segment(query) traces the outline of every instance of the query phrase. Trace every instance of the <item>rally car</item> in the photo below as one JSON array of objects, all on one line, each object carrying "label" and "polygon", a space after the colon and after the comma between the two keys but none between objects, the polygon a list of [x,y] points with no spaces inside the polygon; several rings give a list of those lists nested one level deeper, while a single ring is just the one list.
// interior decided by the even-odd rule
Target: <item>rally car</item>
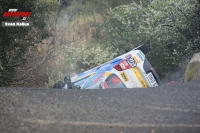
[{"label": "rally car", "polygon": [[[161,82],[156,72],[150,63],[146,58],[145,55],[148,51],[145,45],[142,45],[122,55],[117,57],[112,60],[94,68],[82,73],[78,74],[70,79],[66,78],[64,80],[69,79],[65,84],[69,87],[73,88],[86,89],[98,89],[119,88],[140,88],[155,87],[161,85]],[[66,87],[59,87],[62,88],[68,88]]]}]

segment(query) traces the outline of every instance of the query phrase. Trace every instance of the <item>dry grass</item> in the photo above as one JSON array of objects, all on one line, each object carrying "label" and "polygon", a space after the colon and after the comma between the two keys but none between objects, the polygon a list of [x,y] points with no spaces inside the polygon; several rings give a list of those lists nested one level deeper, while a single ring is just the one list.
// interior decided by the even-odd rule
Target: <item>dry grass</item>
[{"label": "dry grass", "polygon": [[[66,42],[66,40],[71,40],[69,41],[76,40],[80,40],[80,37],[82,41],[87,40],[91,40],[93,35],[95,32],[95,27],[92,26],[93,24],[102,22],[102,19],[100,15],[99,14],[95,14],[91,16],[77,16],[70,22],[64,21],[64,22],[61,20],[62,23],[58,23],[57,26],[58,27],[57,34],[59,38],[58,39],[58,43],[62,42]],[[66,16],[65,18],[67,18]],[[62,19],[61,17],[60,19]]]}]

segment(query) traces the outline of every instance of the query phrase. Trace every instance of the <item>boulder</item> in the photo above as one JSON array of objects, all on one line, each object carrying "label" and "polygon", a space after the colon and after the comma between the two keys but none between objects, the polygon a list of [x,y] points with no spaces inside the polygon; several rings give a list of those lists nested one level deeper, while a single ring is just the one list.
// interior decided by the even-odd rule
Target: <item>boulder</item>
[{"label": "boulder", "polygon": [[195,53],[189,62],[187,66],[186,72],[185,73],[184,82],[187,82],[195,80],[200,80],[200,53]]}]

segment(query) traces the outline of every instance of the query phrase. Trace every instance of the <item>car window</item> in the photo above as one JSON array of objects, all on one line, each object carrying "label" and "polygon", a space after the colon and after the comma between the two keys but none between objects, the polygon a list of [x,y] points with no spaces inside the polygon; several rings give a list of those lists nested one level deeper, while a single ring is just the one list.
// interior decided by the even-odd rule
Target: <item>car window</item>
[{"label": "car window", "polygon": [[[100,87],[96,84],[100,84],[101,77],[103,76],[104,72],[99,72],[101,73],[97,73],[90,77],[90,78],[87,82],[87,84],[86,82],[83,88],[90,88],[90,86],[97,87],[99,88]],[[94,89],[96,89],[95,87]]]},{"label": "car window", "polygon": [[75,86],[80,86],[81,88],[83,84],[88,80],[90,76],[88,76],[75,82],[74,83]]},{"label": "car window", "polygon": [[121,79],[115,74],[111,74],[105,81],[106,84],[108,88],[127,88]]}]

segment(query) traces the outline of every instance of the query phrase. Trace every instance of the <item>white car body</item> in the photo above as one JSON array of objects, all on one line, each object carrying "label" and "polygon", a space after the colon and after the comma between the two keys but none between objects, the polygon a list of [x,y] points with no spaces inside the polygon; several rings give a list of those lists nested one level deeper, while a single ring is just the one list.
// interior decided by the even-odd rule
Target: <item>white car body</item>
[{"label": "white car body", "polygon": [[[94,89],[99,88],[106,89],[111,87],[112,88],[140,88],[155,87],[161,84],[160,80],[158,76],[153,68],[146,58],[144,54],[141,50],[135,49],[133,49],[127,53],[117,57],[111,61],[110,61],[99,66],[89,70],[80,74],[79,73],[77,78],[76,76],[76,80],[73,79],[74,84],[80,86],[81,89]],[[108,78],[111,74],[112,79],[108,79]],[[107,82],[109,82],[110,86],[106,83]]]}]

